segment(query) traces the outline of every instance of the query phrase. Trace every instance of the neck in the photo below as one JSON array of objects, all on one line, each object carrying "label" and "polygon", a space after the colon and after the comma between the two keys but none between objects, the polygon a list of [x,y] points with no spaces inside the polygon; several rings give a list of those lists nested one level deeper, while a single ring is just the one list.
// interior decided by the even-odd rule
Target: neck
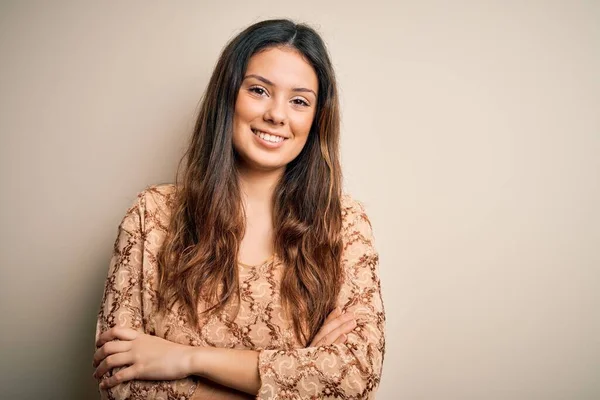
[{"label": "neck", "polygon": [[262,204],[270,209],[272,208],[273,194],[276,187],[283,174],[284,170],[282,169],[271,171],[262,171],[243,168],[238,168],[239,180],[243,198],[245,203],[255,205]]}]

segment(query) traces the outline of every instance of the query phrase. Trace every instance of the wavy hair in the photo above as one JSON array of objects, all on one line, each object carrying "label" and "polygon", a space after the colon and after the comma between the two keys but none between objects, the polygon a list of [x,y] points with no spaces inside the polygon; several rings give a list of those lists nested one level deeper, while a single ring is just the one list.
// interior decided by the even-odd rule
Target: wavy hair
[{"label": "wavy hair", "polygon": [[310,343],[335,305],[343,278],[341,262],[342,245],[341,183],[342,179],[339,152],[340,118],[336,82],[332,65],[323,41],[317,32],[309,26],[284,19],[261,21],[245,29],[228,43],[221,54],[202,99],[198,118],[187,150],[179,165],[176,177],[176,191],[170,223],[165,240],[158,255],[158,303],[160,311],[166,311],[178,301],[195,327],[199,322],[198,305],[201,300],[209,304],[204,313],[218,312],[231,300],[239,301],[238,262],[238,249],[245,230],[245,217],[232,138],[235,104],[249,60],[256,53],[272,47],[284,46],[295,49],[313,66],[318,79],[318,96],[315,116],[305,146],[297,157],[288,164],[274,192],[273,224],[275,252],[285,266],[280,287],[280,295],[283,308],[291,322],[297,339],[302,343]]}]

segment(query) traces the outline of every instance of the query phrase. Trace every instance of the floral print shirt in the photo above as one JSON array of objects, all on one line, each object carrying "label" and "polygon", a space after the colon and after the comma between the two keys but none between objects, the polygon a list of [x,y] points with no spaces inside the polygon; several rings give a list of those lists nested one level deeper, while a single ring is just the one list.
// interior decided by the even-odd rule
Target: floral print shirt
[{"label": "floral print shirt", "polygon": [[[97,321],[96,338],[111,327],[128,327],[178,343],[193,346],[209,346],[260,351],[258,369],[262,384],[255,399],[373,399],[380,380],[385,346],[384,327],[385,317],[378,271],[378,254],[374,246],[371,224],[362,205],[348,195],[342,196],[344,281],[337,302],[343,311],[354,311],[357,324],[344,343],[312,347],[298,342],[280,304],[279,287],[283,265],[276,256],[258,266],[239,265],[240,307],[236,317],[232,319],[233,306],[227,306],[220,314],[201,318],[201,329],[195,329],[188,325],[182,308],[176,305],[165,315],[156,312],[157,253],[164,239],[174,200],[175,186],[171,184],[149,186],[139,193],[135,202],[127,211],[119,226]],[[134,380],[120,384],[109,390],[100,390],[102,399],[250,399],[255,397],[194,376],[185,379],[170,381],[152,381]]]}]

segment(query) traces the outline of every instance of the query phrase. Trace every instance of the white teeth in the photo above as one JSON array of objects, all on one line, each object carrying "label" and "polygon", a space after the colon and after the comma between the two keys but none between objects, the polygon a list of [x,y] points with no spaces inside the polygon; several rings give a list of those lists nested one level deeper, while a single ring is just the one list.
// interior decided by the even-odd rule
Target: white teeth
[{"label": "white teeth", "polygon": [[254,133],[262,139],[273,143],[278,143],[284,140],[284,138],[282,137],[277,136],[268,134],[255,130],[253,130]]}]

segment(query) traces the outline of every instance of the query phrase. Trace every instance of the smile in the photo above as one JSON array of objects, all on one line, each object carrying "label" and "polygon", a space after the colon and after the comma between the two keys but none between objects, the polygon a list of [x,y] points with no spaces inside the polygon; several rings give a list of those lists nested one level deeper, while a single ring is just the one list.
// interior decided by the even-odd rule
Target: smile
[{"label": "smile", "polygon": [[272,135],[253,129],[252,130],[252,131],[255,135],[268,142],[273,143],[279,143],[287,139],[285,138],[280,136]]}]

